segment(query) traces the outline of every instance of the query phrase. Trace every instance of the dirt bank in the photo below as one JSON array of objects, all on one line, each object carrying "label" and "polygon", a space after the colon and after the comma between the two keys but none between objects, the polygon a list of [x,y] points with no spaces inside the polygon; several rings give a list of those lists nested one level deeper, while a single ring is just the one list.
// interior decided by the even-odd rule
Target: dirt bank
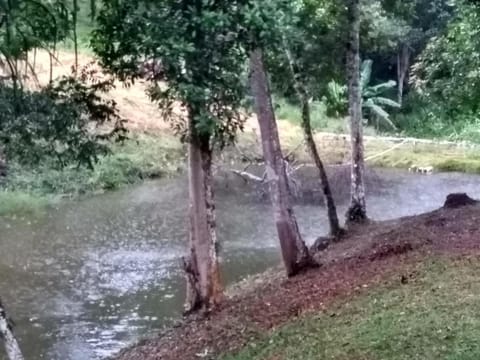
[{"label": "dirt bank", "polygon": [[420,261],[426,254],[465,254],[480,251],[480,228],[477,223],[480,218],[480,206],[475,204],[456,208],[443,208],[427,214],[380,223],[373,223],[366,226],[352,229],[343,242],[333,245],[324,252],[316,255],[323,267],[308,272],[293,279],[285,280],[281,273],[271,275],[261,284],[243,294],[226,300],[224,304],[206,319],[187,319],[184,324],[161,335],[156,339],[145,341],[119,354],[117,360],[190,359],[206,358],[213,359],[220,354],[238,349],[265,333],[293,320],[306,313],[323,311],[335,301],[347,298],[370,287],[392,278],[402,282],[408,279],[407,265]]}]

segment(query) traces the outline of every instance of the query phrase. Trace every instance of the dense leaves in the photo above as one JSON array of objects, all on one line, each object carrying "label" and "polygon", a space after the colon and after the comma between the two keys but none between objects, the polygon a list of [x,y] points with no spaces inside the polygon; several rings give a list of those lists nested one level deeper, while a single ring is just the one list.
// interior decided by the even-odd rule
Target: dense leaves
[{"label": "dense leaves", "polygon": [[220,146],[233,139],[236,129],[241,127],[241,118],[238,111],[244,97],[245,86],[242,80],[242,73],[245,68],[245,54],[239,38],[245,35],[241,20],[243,5],[242,1],[158,1],[138,0],[136,1],[105,1],[98,18],[98,28],[95,32],[92,44],[95,51],[103,61],[103,65],[124,79],[133,81],[144,74],[147,67],[150,83],[149,94],[153,101],[158,103],[175,130],[185,139],[187,134],[183,114],[187,111],[194,116],[194,130],[198,136],[208,139],[212,137]]},{"label": "dense leaves", "polygon": [[15,79],[18,72],[17,61],[21,59],[25,59],[28,51],[34,48],[40,48],[49,49],[62,40],[66,38],[71,28],[70,15],[64,0],[54,0],[50,1],[38,0],[2,0],[0,3],[0,67],[6,68],[7,72]]},{"label": "dense leaves", "polygon": [[413,81],[420,92],[433,101],[440,101],[447,105],[450,111],[468,111],[477,112],[480,101],[480,7],[476,5],[466,5],[450,25],[446,34],[436,38],[431,41],[417,63],[414,67],[414,76]]},{"label": "dense leaves", "polygon": [[[370,59],[362,62],[361,73],[361,88],[363,112],[367,121],[378,128],[382,125],[395,129],[396,128],[390,118],[389,109],[394,108],[400,108],[400,104],[388,97],[389,92],[396,87],[396,82],[392,80],[374,85],[371,85],[371,79],[373,63]],[[331,116],[346,116],[348,108],[347,91],[347,86],[338,83],[332,80],[328,84],[326,95],[323,100],[327,108],[327,113]]]},{"label": "dense leaves", "polygon": [[[116,109],[115,103],[104,99],[101,94],[112,86],[111,80],[92,82],[95,72],[89,71],[84,73],[80,78],[66,77],[61,78],[44,89],[37,92],[16,92],[9,86],[0,86],[0,140],[7,159],[30,164],[36,164],[47,161],[61,167],[74,163],[92,167],[99,155],[109,153],[108,141],[114,138],[122,140],[125,134],[125,129]],[[103,129],[98,127],[104,125]]]}]

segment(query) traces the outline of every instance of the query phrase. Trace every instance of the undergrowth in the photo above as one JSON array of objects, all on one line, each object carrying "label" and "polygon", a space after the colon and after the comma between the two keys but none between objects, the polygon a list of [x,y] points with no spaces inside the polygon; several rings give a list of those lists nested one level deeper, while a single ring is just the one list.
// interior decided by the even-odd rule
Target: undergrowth
[{"label": "undergrowth", "polygon": [[48,162],[35,166],[26,167],[10,163],[8,176],[2,183],[0,189],[0,214],[34,211],[47,204],[53,199],[68,197],[75,197],[79,195],[113,190],[148,179],[171,175],[180,170],[183,165],[184,151],[182,146],[174,137],[165,134],[160,136],[142,135],[134,135],[122,144],[113,145],[111,154],[100,158],[99,162],[91,169],[85,167],[69,166],[61,169],[50,166]]}]

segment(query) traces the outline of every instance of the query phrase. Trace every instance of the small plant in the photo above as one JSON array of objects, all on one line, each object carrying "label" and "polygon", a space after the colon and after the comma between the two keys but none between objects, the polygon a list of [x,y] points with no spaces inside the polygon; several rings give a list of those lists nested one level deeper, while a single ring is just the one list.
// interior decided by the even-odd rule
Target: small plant
[{"label": "small plant", "polygon": [[[381,122],[391,128],[396,130],[396,126],[391,120],[386,108],[399,108],[402,106],[395,101],[385,96],[385,93],[396,87],[396,82],[392,80],[374,86],[370,86],[373,61],[369,60],[365,60],[362,64],[361,71],[362,105],[363,112],[367,123],[375,122],[376,127],[379,129]],[[322,98],[327,108],[327,115],[339,117],[348,115],[348,99],[347,86],[338,83],[333,80],[327,84],[327,94]]]},{"label": "small plant", "polygon": [[346,85],[342,85],[332,80],[327,85],[327,91],[326,96],[323,97],[323,101],[327,108],[327,115],[334,117],[342,117],[346,115],[348,111],[348,100],[347,87]]},{"label": "small plant", "polygon": [[382,122],[393,129],[396,129],[396,127],[390,118],[390,114],[386,110],[386,108],[400,108],[401,106],[399,103],[389,98],[384,96],[385,93],[395,88],[397,84],[395,81],[391,80],[374,86],[370,86],[373,61],[367,60],[362,63],[361,76],[362,97],[364,114],[365,114],[368,122],[375,121],[377,128],[380,127],[380,122]]}]

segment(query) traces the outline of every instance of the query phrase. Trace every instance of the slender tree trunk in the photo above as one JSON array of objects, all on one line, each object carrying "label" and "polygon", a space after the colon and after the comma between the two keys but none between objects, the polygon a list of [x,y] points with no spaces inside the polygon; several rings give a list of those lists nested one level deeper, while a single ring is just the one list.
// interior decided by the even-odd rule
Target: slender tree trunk
[{"label": "slender tree trunk", "polygon": [[214,201],[213,197],[211,168],[212,162],[212,152],[209,139],[203,139],[197,135],[193,125],[193,115],[191,111],[190,118],[190,137],[188,147],[190,207],[189,211],[190,225],[190,251],[189,258],[184,260],[184,265],[187,281],[186,312],[188,313],[200,310],[207,311],[220,302],[222,295],[222,291],[217,254],[217,245]]},{"label": "slender tree trunk", "polygon": [[28,76],[28,72],[29,58],[29,52],[27,51],[26,50],[25,57],[24,73],[22,77],[22,78],[26,80]]},{"label": "slender tree trunk", "polygon": [[312,158],[319,172],[321,186],[326,200],[330,230],[330,234],[334,237],[339,237],[343,231],[339,223],[337,211],[326,170],[318,152],[311,127],[311,116],[308,92],[300,78],[296,63],[285,41],[285,52],[288,59],[293,80],[298,99],[301,105],[302,113],[302,126],[307,147]]},{"label": "slender tree trunk", "polygon": [[352,156],[351,167],[351,203],[346,215],[347,217],[347,223],[354,222],[363,222],[367,219],[364,178],[364,153],[363,134],[360,74],[359,34],[360,30],[360,0],[348,0],[348,18],[350,29],[349,44],[347,64],[349,100],[349,108],[351,135]]},{"label": "slender tree trunk", "polygon": [[53,81],[53,58],[54,56],[52,52],[49,52],[49,83],[51,84]]},{"label": "slender tree trunk", "polygon": [[77,26],[77,20],[78,4],[78,0],[73,0],[73,10],[72,14],[73,20],[73,31],[74,49],[75,61],[74,68],[74,72],[75,76],[77,75],[78,65],[78,47]]},{"label": "slender tree trunk", "polygon": [[8,168],[7,160],[3,149],[2,144],[0,144],[0,178],[5,177],[7,176]]},{"label": "slender tree trunk", "polygon": [[34,74],[32,75],[35,75],[36,71],[36,66],[37,54],[37,50],[36,46],[33,50],[34,54],[33,55],[33,72]]},{"label": "slender tree trunk", "polygon": [[12,330],[11,324],[10,324],[4,307],[0,298],[0,339],[3,340],[8,360],[22,360],[24,359],[17,341],[14,336]]},{"label": "slender tree trunk", "polygon": [[272,103],[270,90],[267,75],[264,66],[262,50],[258,48],[251,52],[250,62],[251,72],[250,77],[252,92],[255,102],[255,109],[258,118],[266,167],[267,178],[270,189],[270,194],[274,212],[274,217],[280,242],[283,259],[286,270],[288,276],[293,276],[306,267],[312,265],[313,261],[301,236],[291,202],[285,165],[280,145],[279,135]]},{"label": "slender tree trunk", "polygon": [[410,64],[410,50],[408,45],[403,44],[400,49],[397,55],[397,71],[398,93],[398,103],[401,105],[403,102],[404,87]]}]

